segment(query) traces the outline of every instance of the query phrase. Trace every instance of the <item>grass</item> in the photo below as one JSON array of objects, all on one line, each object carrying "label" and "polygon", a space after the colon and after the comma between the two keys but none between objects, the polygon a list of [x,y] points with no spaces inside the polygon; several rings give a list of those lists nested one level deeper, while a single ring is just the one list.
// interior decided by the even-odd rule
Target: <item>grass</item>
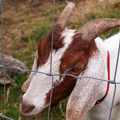
[{"label": "grass", "polygon": [[[39,2],[35,4],[34,5],[25,3],[21,3],[19,6],[19,11],[17,12],[14,8],[3,12],[4,28],[4,40],[3,49],[4,53],[5,53],[25,62],[29,70],[30,69],[31,69],[34,58],[35,52],[38,44],[43,37],[47,35],[51,28],[52,22],[52,4],[48,2],[40,4]],[[78,28],[87,22],[92,20],[94,19],[107,17],[105,18],[119,18],[120,20],[120,2],[115,2],[115,0],[113,0],[112,4],[105,0],[101,3],[97,1],[93,0],[88,0],[90,1],[86,1],[76,2],[76,8],[68,24],[68,28],[78,29],[76,28]],[[22,94],[21,87],[23,83],[27,78],[29,74],[29,71],[28,73],[18,74],[12,74],[10,77],[15,80],[15,86],[7,85],[6,88],[6,95],[7,97],[7,92],[9,92],[9,97],[7,102],[6,103],[6,114],[7,116],[16,120],[46,120],[47,118],[47,113],[48,109],[47,109],[41,114],[32,118],[23,118],[19,113],[19,105],[21,101],[23,93]],[[65,120],[65,118],[62,114],[61,111],[60,106],[58,106],[51,109],[50,120]],[[55,7],[55,24],[61,12],[65,6],[64,2],[61,4],[56,4]],[[4,89],[2,85],[0,85],[0,113],[2,113],[4,109],[3,103],[4,97]],[[103,34],[100,36],[104,39],[118,32],[120,28],[115,28]],[[66,106],[68,98],[67,98],[61,102],[62,110],[65,113]]]},{"label": "grass", "polygon": [[44,26],[40,28],[36,28],[38,29],[32,31],[32,34],[25,36],[24,36],[20,39],[24,41],[22,42],[31,42],[31,40],[33,40],[38,44],[42,38],[46,36],[49,31],[51,30],[51,26],[47,25]]}]

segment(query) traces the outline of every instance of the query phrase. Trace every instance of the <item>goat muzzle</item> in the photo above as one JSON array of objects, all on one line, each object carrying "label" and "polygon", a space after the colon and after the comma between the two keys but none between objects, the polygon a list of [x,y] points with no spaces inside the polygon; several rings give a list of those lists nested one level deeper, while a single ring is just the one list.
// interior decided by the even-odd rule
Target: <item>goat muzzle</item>
[{"label": "goat muzzle", "polygon": [[31,113],[35,107],[34,105],[27,105],[22,102],[20,105],[20,111],[22,116],[27,117],[29,113]]}]

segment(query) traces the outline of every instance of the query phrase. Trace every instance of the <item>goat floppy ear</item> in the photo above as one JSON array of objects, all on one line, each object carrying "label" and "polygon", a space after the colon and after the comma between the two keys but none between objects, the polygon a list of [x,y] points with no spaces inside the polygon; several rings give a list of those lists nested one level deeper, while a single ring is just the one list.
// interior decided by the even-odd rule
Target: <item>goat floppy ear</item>
[{"label": "goat floppy ear", "polygon": [[[85,113],[93,107],[98,99],[100,99],[101,95],[101,89],[100,91],[103,82],[101,81],[89,78],[79,78],[71,94],[67,104],[66,113],[66,119],[69,120],[81,120]],[[80,75],[81,76],[89,76],[99,78],[103,78],[104,76],[105,71],[104,67],[104,63],[101,55],[100,52],[96,52],[89,60],[87,65],[85,69]]]},{"label": "goat floppy ear", "polygon": [[[31,72],[28,79],[23,83],[22,88],[21,88],[23,92],[26,92],[32,79],[33,79],[33,77],[35,74],[35,72]],[[32,70],[36,71],[37,69],[37,64],[38,54],[38,50],[35,55],[35,57],[33,65]]]}]

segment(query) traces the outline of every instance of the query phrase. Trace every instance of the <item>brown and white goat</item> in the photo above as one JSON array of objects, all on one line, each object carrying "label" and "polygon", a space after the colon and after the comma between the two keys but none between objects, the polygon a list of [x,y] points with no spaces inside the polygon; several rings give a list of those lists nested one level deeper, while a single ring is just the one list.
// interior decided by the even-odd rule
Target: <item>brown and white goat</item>
[{"label": "brown and white goat", "polygon": [[[51,49],[51,43],[52,35],[52,31],[49,32],[47,36],[42,39],[38,46],[38,49],[36,53],[34,62],[33,66],[33,70],[49,73],[50,71],[50,61],[51,53],[52,51],[52,74],[71,74],[75,76],[89,76],[98,78],[107,79],[107,49],[110,53],[111,57],[111,79],[114,79],[115,62],[117,53],[118,39],[109,39],[104,42],[99,38],[95,39],[97,37],[101,34],[110,29],[116,27],[120,26],[120,19],[108,19],[106,18],[102,19],[98,19],[90,22],[81,27],[77,30],[73,30],[65,28],[72,13],[74,8],[74,5],[71,1],[65,8],[59,18],[57,23],[54,28],[53,52]],[[107,86],[107,82],[97,80],[90,78],[79,78],[79,79],[69,76],[54,76],[53,92],[51,105],[54,106],[58,104],[63,99],[70,95],[67,105],[66,112],[66,119],[69,120],[104,120],[108,119],[110,107],[111,106],[112,96],[114,90],[114,86],[110,84],[110,89],[108,94],[104,101],[101,104],[95,105],[96,101],[102,98],[106,92]],[[34,116],[38,114],[48,107],[50,98],[52,77],[45,74],[36,73],[31,71],[29,78],[23,83],[22,89],[25,93],[23,96],[22,101],[20,105],[20,111],[23,116]],[[118,120],[118,118],[115,119],[117,112],[120,108],[119,104],[120,102],[120,87],[117,86],[116,93],[112,115],[111,120]],[[120,80],[120,76],[117,75],[117,80]],[[120,70],[120,64],[117,69]]]}]

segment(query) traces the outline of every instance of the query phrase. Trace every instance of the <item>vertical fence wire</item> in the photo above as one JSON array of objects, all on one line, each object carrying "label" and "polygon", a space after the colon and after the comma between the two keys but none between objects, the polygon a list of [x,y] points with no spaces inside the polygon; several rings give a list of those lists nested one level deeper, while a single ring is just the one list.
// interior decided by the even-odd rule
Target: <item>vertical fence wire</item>
[{"label": "vertical fence wire", "polygon": [[[3,55],[3,22],[2,9],[2,1],[0,0],[0,5],[1,15],[1,67],[3,64],[3,58],[2,57],[3,57],[2,53]],[[5,115],[5,87],[6,89],[5,80],[5,68],[2,68],[4,72],[3,71],[4,75],[4,117]]]},{"label": "vertical fence wire", "polygon": [[52,33],[51,46],[51,52],[50,65],[50,76],[52,76],[51,80],[52,78],[51,89],[50,100],[48,112],[48,120],[49,120],[50,116],[50,112],[51,106],[52,97],[53,89],[54,77],[52,73],[52,58],[53,46],[54,32],[54,16],[55,4],[55,0],[53,0],[53,7],[52,20]]},{"label": "vertical fence wire", "polygon": [[55,4],[55,0],[53,0],[53,6],[52,19],[52,33],[51,46],[51,52],[50,65],[50,76],[52,73],[52,57],[53,45],[53,41],[54,37],[53,39],[54,35],[54,16]]},{"label": "vertical fence wire", "polygon": [[1,67],[3,65],[2,60],[3,60],[2,58],[3,54],[2,56],[3,52],[3,21],[2,8],[2,0],[0,0],[0,4],[1,16]]},{"label": "vertical fence wire", "polygon": [[[112,112],[114,102],[116,91],[116,78],[118,65],[119,60],[120,46],[120,36],[119,38],[119,43],[117,55],[116,63],[114,77],[114,90],[113,97],[112,101],[109,115],[109,119],[107,120],[110,120]],[[120,34],[120,31],[119,32]]]},{"label": "vertical fence wire", "polygon": [[5,68],[3,68],[4,70],[4,115],[5,117],[6,105],[5,103],[6,99],[6,85],[5,72]]},{"label": "vertical fence wire", "polygon": [[6,107],[6,103],[5,105],[6,97],[6,85],[5,72],[5,67],[3,65],[3,18],[2,5],[2,0],[0,0],[0,4],[1,18],[1,61],[0,59],[1,63],[0,68],[4,69],[3,70],[4,78],[4,113],[3,111],[4,115],[2,115],[0,114],[1,117],[5,119],[12,120],[14,120],[10,118],[6,116],[5,117]]}]

